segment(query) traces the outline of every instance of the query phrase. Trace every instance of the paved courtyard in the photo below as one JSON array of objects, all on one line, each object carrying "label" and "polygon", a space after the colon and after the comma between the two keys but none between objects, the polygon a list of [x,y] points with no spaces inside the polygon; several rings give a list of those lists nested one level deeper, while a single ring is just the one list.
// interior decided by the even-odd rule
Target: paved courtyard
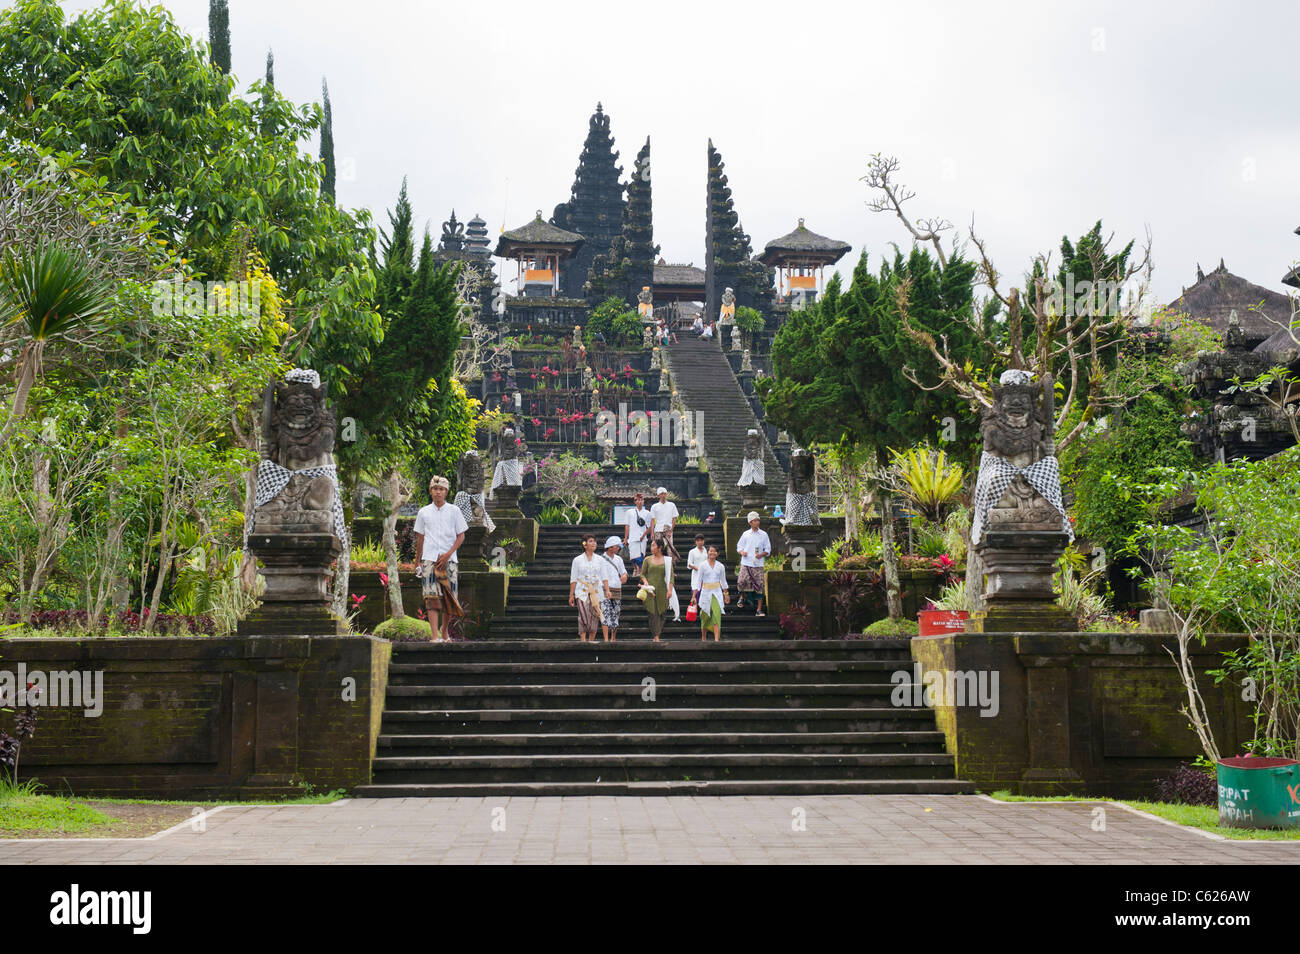
[{"label": "paved courtyard", "polygon": [[222,807],[147,839],[0,840],[0,864],[43,863],[521,863],[940,863],[1127,864],[1300,863],[1300,842],[1231,842],[1172,825],[1111,803],[1001,803],[979,796],[674,797],[350,799],[327,805]]}]

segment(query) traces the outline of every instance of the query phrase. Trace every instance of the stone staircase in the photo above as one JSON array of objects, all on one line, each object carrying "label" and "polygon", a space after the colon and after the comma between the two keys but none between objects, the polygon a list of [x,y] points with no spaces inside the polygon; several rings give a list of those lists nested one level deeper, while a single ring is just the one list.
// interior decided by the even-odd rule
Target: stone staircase
[{"label": "stone staircase", "polygon": [[714,795],[970,793],[974,786],[958,779],[930,709],[891,705],[892,673],[913,670],[907,640],[816,641],[728,640],[725,621],[723,643],[701,643],[697,637],[654,644],[639,640],[586,646],[573,639],[498,640],[451,644],[395,643],[372,783],[355,789],[356,796],[703,794]]},{"label": "stone staircase", "polygon": [[[673,384],[689,410],[703,412],[703,438],[701,443],[715,492],[722,499],[728,516],[740,513],[742,497],[737,482],[740,475],[747,429],[754,428],[763,433],[754,412],[717,340],[686,334],[681,336],[679,342],[664,349]],[[784,504],[785,473],[765,437],[762,437],[768,505]]]},{"label": "stone staircase", "polygon": [[[527,575],[510,579],[505,617],[492,622],[491,632],[494,639],[549,639],[577,641],[577,610],[566,603],[571,560],[581,552],[581,535],[588,531],[595,534],[601,551],[606,538],[616,533],[621,539],[623,528],[610,525],[540,525],[536,557],[528,566]],[[752,608],[737,611],[736,557],[727,558],[723,551],[723,524],[681,524],[674,533],[682,562],[674,571],[675,588],[684,614],[690,597],[690,579],[684,563],[696,532],[704,533],[707,544],[719,547],[720,560],[727,565],[732,600],[723,617],[723,639],[777,639],[780,633],[776,616],[754,617]],[[630,569],[628,582],[624,587],[619,639],[650,639],[648,617],[639,601],[635,600],[636,584],[635,568]],[[673,623],[670,615],[661,639],[700,639],[698,622]]]}]

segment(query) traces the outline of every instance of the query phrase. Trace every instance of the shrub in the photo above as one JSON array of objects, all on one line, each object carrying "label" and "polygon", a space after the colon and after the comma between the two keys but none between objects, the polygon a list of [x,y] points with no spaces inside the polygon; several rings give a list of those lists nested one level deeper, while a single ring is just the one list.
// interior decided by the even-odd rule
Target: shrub
[{"label": "shrub", "polygon": [[783,639],[805,639],[816,638],[812,631],[812,616],[810,610],[802,602],[794,602],[786,612],[779,615],[779,624]]},{"label": "shrub", "polygon": [[624,300],[612,296],[597,306],[589,313],[584,334],[588,344],[592,343],[596,333],[602,334],[607,345],[628,348],[640,346],[643,334],[643,325],[635,309],[630,309]]},{"label": "shrub", "polygon": [[895,621],[886,618],[877,621],[869,625],[864,632],[869,636],[885,637],[914,636],[919,633],[919,626],[916,620],[902,619]]},{"label": "shrub", "polygon": [[765,321],[761,313],[756,309],[746,306],[738,306],[735,313],[735,324],[741,331],[751,335],[763,330]]},{"label": "shrub", "polygon": [[871,589],[880,586],[882,579],[880,573],[846,572],[836,572],[829,579],[829,592],[836,623],[837,634],[842,637],[849,632],[854,623],[854,617],[868,597]]},{"label": "shrub", "polygon": [[430,640],[432,636],[430,624],[425,620],[410,616],[404,616],[386,620],[374,628],[373,635],[380,638],[396,641]]},{"label": "shrub", "polygon": [[1214,775],[1184,762],[1171,774],[1156,781],[1156,792],[1158,801],[1172,803],[1213,806],[1218,804],[1217,781]]}]

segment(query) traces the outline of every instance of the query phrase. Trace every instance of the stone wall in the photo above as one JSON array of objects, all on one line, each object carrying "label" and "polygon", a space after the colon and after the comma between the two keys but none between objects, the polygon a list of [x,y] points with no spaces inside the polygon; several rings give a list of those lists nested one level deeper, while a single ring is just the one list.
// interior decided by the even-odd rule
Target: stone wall
[{"label": "stone wall", "polygon": [[[825,638],[836,638],[834,613],[831,597],[830,578],[839,571],[807,570],[800,572],[782,570],[766,572],[767,613],[778,615],[787,612],[793,603],[802,603],[811,611],[813,632]],[[943,579],[929,570],[916,571],[899,569],[902,594],[903,618],[914,620],[930,599],[937,599]],[[858,611],[853,632],[860,632],[872,623],[888,616],[884,589],[874,589]]]},{"label": "stone wall", "polygon": [[[21,663],[29,671],[103,672],[102,712],[88,717],[83,707],[44,706],[39,710],[35,735],[22,748],[21,778],[38,778],[48,791],[161,798],[225,798],[304,794],[306,785],[322,792],[369,782],[383,708],[391,644],[371,637],[312,637],[207,637],[33,638],[0,640],[0,668],[15,673]],[[13,713],[0,714],[0,726],[12,732]]]},{"label": "stone wall", "polygon": [[[1181,712],[1186,694],[1167,649],[1177,652],[1173,636],[1155,634],[1066,633],[964,634],[913,638],[912,653],[925,680],[935,679],[934,709],[949,752],[956,757],[956,774],[986,791],[1005,789],[1022,794],[1080,794],[1119,797],[1154,797],[1153,782],[1201,754],[1197,739]],[[1194,647],[1193,661],[1222,754],[1234,754],[1253,736],[1248,707],[1233,686],[1219,687],[1206,672],[1222,665],[1222,653],[1245,644],[1245,636],[1209,636],[1205,646]],[[990,688],[996,674],[996,714],[985,715],[967,691],[972,678]],[[969,678],[949,680],[954,672]]]}]

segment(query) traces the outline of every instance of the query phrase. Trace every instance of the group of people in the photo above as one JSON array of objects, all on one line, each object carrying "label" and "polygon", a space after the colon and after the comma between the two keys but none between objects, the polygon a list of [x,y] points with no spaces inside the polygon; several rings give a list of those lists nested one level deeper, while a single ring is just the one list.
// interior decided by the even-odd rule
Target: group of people
[{"label": "group of people", "polygon": [[[646,510],[643,495],[638,493],[626,517],[622,539],[614,534],[605,541],[603,554],[597,554],[597,537],[589,532],[582,537],[584,552],[573,559],[570,576],[569,605],[577,607],[580,641],[595,641],[598,627],[605,641],[616,640],[620,621],[622,588],[629,578],[629,563],[639,580],[638,591],[646,610],[653,641],[659,642],[669,613],[680,623],[681,609],[674,585],[673,568],[679,557],[672,538],[678,514],[676,506],[668,500],[666,487],[657,490],[658,502]],[[731,597],[724,564],[719,561],[718,547],[705,545],[705,536],[698,532],[685,561],[691,576],[691,603],[695,606],[703,640],[712,632],[715,641],[720,640],[722,617]],[[756,511],[748,513],[749,528],[741,536],[737,548],[742,563],[737,584],[741,602],[751,596],[757,600],[756,616],[764,616],[764,562],[771,553],[771,543]],[[626,548],[628,561],[625,565],[621,553]]]},{"label": "group of people", "polygon": [[[654,641],[659,642],[670,611],[678,622],[682,612],[674,587],[673,569],[679,557],[673,541],[675,524],[680,516],[665,487],[658,487],[656,503],[645,509],[645,495],[638,492],[624,522],[623,535],[608,536],[600,553],[596,534],[586,532],[582,538],[583,552],[571,561],[568,604],[577,608],[579,639],[595,642],[598,629],[606,642],[615,640],[620,625],[622,590],[631,575],[637,576]],[[420,510],[413,525],[423,594],[434,643],[449,640],[449,619],[459,614],[457,553],[469,526],[460,508],[447,502],[449,480],[435,475],[428,486],[432,502]],[[705,535],[697,533],[685,562],[690,574],[691,601],[696,608],[703,641],[711,631],[715,641],[719,640],[724,606],[730,605],[729,583],[716,546],[705,546]],[[764,616],[764,561],[771,553],[771,542],[756,511],[748,513],[749,528],[738,539],[740,606],[750,596],[757,599],[757,616]]]},{"label": "group of people", "polygon": [[702,313],[697,313],[692,323],[691,330],[702,338],[712,338],[714,334],[713,322],[705,320]]}]

